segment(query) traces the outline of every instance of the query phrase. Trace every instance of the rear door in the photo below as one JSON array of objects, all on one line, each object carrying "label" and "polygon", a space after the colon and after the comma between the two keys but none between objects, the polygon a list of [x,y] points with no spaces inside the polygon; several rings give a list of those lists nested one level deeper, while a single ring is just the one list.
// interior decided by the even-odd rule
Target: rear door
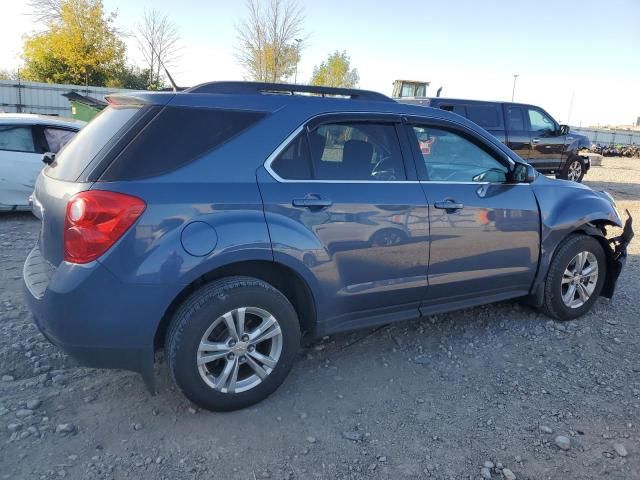
[{"label": "rear door", "polygon": [[314,121],[301,130],[289,144],[270,159],[258,177],[276,261],[292,265],[305,272],[314,287],[319,318],[326,330],[338,330],[356,326],[360,323],[373,324],[376,316],[392,319],[417,317],[421,298],[425,294],[428,259],[428,207],[412,163],[406,141],[401,145],[401,136],[405,134],[398,117],[391,115],[328,115]]},{"label": "rear door", "polygon": [[506,145],[523,159],[529,160],[531,145],[531,138],[527,123],[525,119],[526,112],[524,108],[518,105],[504,104],[504,110],[507,138]]},{"label": "rear door", "polygon": [[23,207],[28,206],[28,199],[34,188],[36,178],[44,165],[41,161],[42,152],[35,140],[32,126],[21,124],[5,124],[0,126],[0,208],[11,208],[15,206]]},{"label": "rear door", "polygon": [[544,170],[556,170],[560,168],[562,161],[562,157],[566,136],[559,134],[559,126],[552,117],[548,115],[545,111],[537,107],[530,106],[526,107],[526,119],[531,140],[531,149],[528,161],[535,167]]},{"label": "rear door", "polygon": [[[414,138],[416,163],[419,177],[430,207],[430,257],[427,294],[422,305],[423,314],[449,305],[461,306],[527,294],[534,277],[538,259],[539,235],[539,214],[535,197],[529,184],[507,184],[508,161],[503,153],[464,127],[450,123],[416,118],[409,120],[408,135]],[[420,149],[419,144],[428,140],[431,146],[429,152]]]}]

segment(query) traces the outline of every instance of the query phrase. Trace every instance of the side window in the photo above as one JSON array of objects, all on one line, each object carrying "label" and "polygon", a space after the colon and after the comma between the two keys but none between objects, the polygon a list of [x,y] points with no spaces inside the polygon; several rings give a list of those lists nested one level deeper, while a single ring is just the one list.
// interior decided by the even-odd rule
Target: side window
[{"label": "side window", "polygon": [[394,124],[359,123],[324,124],[308,134],[314,178],[318,180],[346,180],[391,181],[406,180],[406,175],[399,143]]},{"label": "side window", "polygon": [[43,131],[48,147],[49,151],[53,153],[58,153],[60,149],[66,145],[76,134],[77,132],[70,130],[61,129],[48,127],[45,127]]},{"label": "side window", "polygon": [[524,117],[522,109],[519,107],[511,106],[507,106],[507,129],[511,131],[525,131],[525,126]]},{"label": "side window", "polygon": [[14,151],[19,152],[35,153],[36,151],[31,126],[22,126],[0,125],[0,150]]},{"label": "side window", "polygon": [[448,182],[506,182],[508,169],[488,152],[462,135],[443,129],[419,126],[414,126],[413,130],[417,139],[424,163],[424,168],[419,168],[421,180]]},{"label": "side window", "polygon": [[309,149],[306,132],[303,132],[282,151],[276,159],[272,162],[271,167],[274,172],[283,179],[302,180],[307,180],[312,179],[310,167],[311,162],[309,155]]},{"label": "side window", "polygon": [[483,128],[494,128],[500,126],[500,117],[496,108],[492,106],[476,105],[466,105],[467,114],[467,118]]},{"label": "side window", "polygon": [[530,108],[529,107],[528,112],[530,124],[530,131],[537,132],[546,131],[553,132],[555,129],[555,123],[549,117],[539,110]]},{"label": "side window", "polygon": [[467,115],[466,111],[464,106],[456,105],[443,105],[439,107],[439,108],[443,110],[455,113],[464,117],[468,116]]}]

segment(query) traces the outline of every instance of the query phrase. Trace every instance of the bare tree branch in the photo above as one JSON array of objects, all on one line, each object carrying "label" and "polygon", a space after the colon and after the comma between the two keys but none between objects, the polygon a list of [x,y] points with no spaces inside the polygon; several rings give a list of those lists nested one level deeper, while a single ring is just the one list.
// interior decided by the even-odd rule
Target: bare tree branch
[{"label": "bare tree branch", "polygon": [[59,20],[61,16],[61,13],[63,0],[29,0],[28,5],[33,11],[29,14],[33,16],[36,22],[45,23],[47,24]]},{"label": "bare tree branch", "polygon": [[247,17],[236,25],[238,43],[235,55],[239,63],[245,70],[247,77],[257,81],[272,82],[279,82],[284,81],[292,76],[299,60],[299,54],[304,42],[308,38],[303,31],[304,14],[302,8],[295,0],[270,0],[266,7],[262,8],[258,0],[247,0]]},{"label": "bare tree branch", "polygon": [[145,10],[142,21],[138,24],[136,37],[140,51],[145,61],[145,67],[149,72],[149,88],[160,88],[164,80],[163,65],[168,68],[175,64],[180,55],[180,36],[177,28],[173,22],[165,15],[156,9]]}]

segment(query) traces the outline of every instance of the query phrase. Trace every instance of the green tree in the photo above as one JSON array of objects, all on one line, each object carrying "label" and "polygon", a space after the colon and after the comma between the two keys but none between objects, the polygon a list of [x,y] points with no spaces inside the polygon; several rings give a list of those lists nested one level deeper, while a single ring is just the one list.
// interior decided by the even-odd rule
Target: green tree
[{"label": "green tree", "polygon": [[356,68],[351,68],[350,58],[345,51],[336,51],[318,66],[314,67],[313,74],[310,83],[317,86],[339,87],[350,88],[356,87],[359,82],[359,75]]},{"label": "green tree", "polygon": [[27,80],[57,83],[85,84],[103,86],[115,80],[125,64],[125,44],[120,38],[115,27],[116,13],[105,13],[102,0],[59,0],[59,15],[53,15],[47,21],[47,27],[44,31],[24,38],[23,57],[25,64],[22,76]]},{"label": "green tree", "polygon": [[[112,76],[107,80],[105,87],[139,90],[145,90],[149,89],[150,70],[144,69],[134,66],[124,66],[114,72],[112,72]],[[164,83],[160,85],[158,89],[165,87]]]},{"label": "green tree", "polygon": [[303,33],[303,25],[304,17],[302,9],[295,0],[269,0],[264,7],[256,0],[247,0],[248,17],[236,26],[238,42],[236,49],[236,57],[250,79],[257,81],[270,82],[280,82],[285,81],[294,75],[299,58],[300,52],[306,38]]}]

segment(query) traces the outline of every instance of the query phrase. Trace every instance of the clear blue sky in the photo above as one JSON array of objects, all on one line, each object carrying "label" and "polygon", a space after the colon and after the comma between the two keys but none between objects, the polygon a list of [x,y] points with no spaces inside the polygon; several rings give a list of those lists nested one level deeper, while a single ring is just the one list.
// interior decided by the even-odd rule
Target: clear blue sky
[{"label": "clear blue sky", "polygon": [[[640,113],[640,0],[581,1],[577,0],[497,1],[445,0],[441,1],[409,0],[392,2],[323,0],[300,2],[305,12],[305,28],[310,37],[302,54],[298,79],[308,80],[315,66],[334,50],[346,50],[360,73],[360,86],[390,94],[392,81],[398,77],[431,81],[431,94],[441,85],[445,96],[493,99],[510,99],[514,73],[518,73],[516,100],[540,104],[561,121],[568,121],[572,95],[574,99],[570,120],[572,124],[631,123]],[[125,30],[133,30],[145,7],[154,7],[168,14],[181,31],[183,52],[174,74],[180,84],[187,85],[215,79],[241,79],[243,74],[233,55],[236,35],[234,26],[245,13],[244,2],[212,0],[169,1],[104,0],[106,10],[118,10],[118,25]],[[33,30],[24,1],[2,6],[9,11],[4,14],[0,42],[9,47],[0,51],[0,69],[17,66],[22,33]],[[137,58],[135,41],[129,40],[131,59]]]}]

